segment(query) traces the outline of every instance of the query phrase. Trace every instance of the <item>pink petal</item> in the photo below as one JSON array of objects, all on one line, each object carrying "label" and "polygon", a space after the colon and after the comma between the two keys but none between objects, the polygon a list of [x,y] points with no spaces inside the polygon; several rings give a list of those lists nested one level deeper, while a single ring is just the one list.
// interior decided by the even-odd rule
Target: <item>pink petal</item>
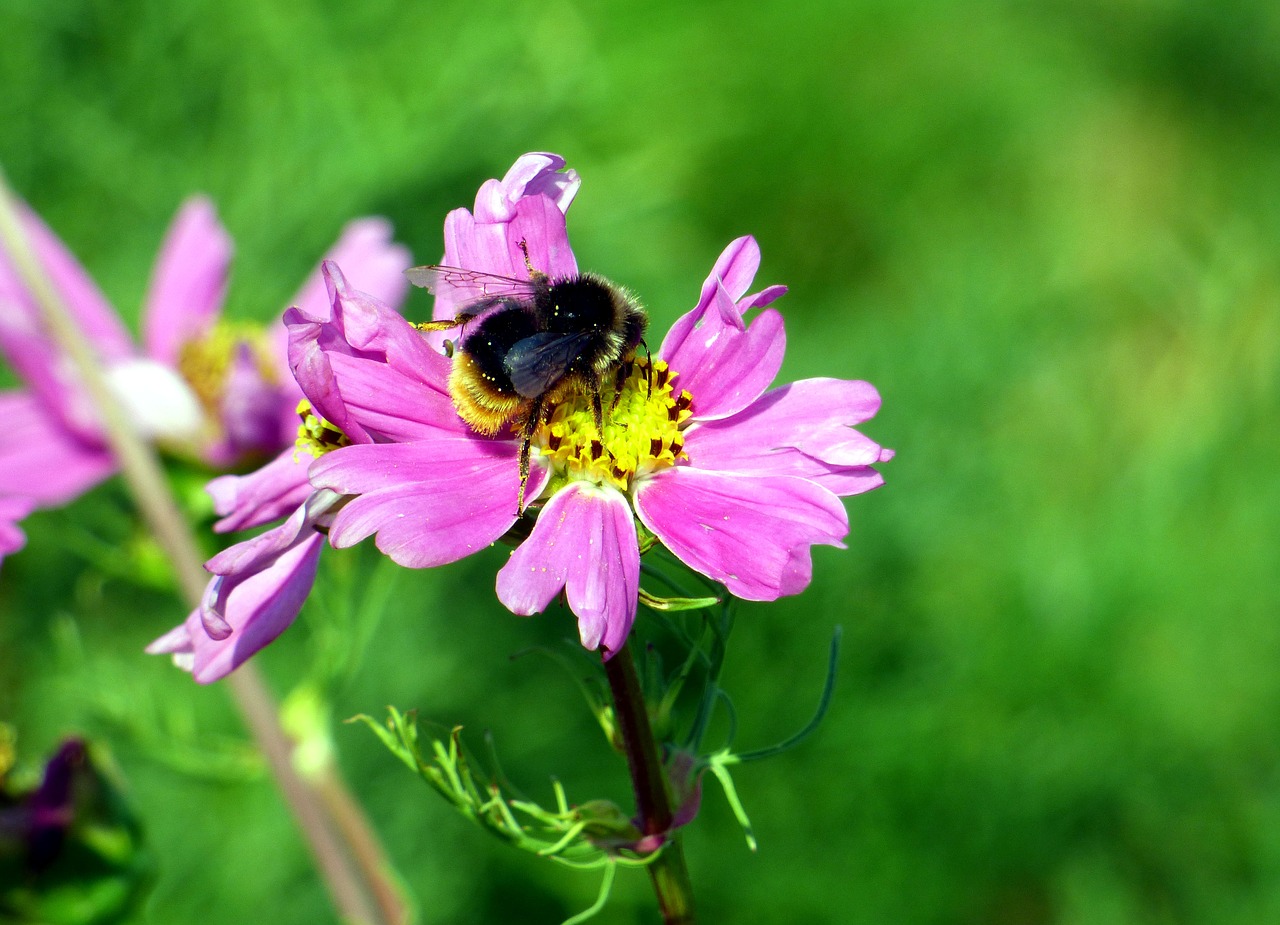
[{"label": "pink petal", "polygon": [[296,618],[313,585],[319,556],[324,540],[321,534],[310,531],[261,569],[236,580],[218,576],[211,581],[211,592],[205,596],[219,598],[222,608],[221,615],[230,631],[218,640],[206,633],[199,610],[190,615],[181,628],[165,635],[148,647],[147,652],[183,652],[185,643],[190,646],[193,675],[198,683],[210,683],[224,677],[279,636]]},{"label": "pink petal", "polygon": [[501,181],[491,180],[482,185],[476,197],[474,213],[477,221],[484,223],[509,222],[514,214],[515,203],[527,196],[544,195],[553,201],[561,212],[567,211],[581,183],[578,174],[573,170],[562,171],[566,162],[558,155],[547,153],[533,153],[520,156]]},{"label": "pink petal", "polygon": [[811,562],[808,548],[815,543],[840,547],[848,529],[847,514],[836,495],[806,479],[764,476],[736,477],[682,466],[663,470],[636,486],[634,498],[638,518],[680,559],[697,571],[725,585],[735,596],[749,600],[771,600],[800,591],[808,584]]},{"label": "pink petal", "polygon": [[223,518],[213,526],[216,532],[239,531],[271,522],[296,510],[312,492],[307,477],[308,468],[314,458],[310,454],[289,446],[270,462],[254,472],[242,476],[234,475],[221,476],[209,482],[205,489],[213,497],[215,511]]},{"label": "pink petal", "polygon": [[743,236],[731,242],[717,259],[712,271],[704,282],[696,311],[699,315],[712,304],[717,288],[724,287],[732,303],[743,297],[750,287],[761,261],[760,248],[753,236]]},{"label": "pink petal", "polygon": [[319,490],[310,493],[304,503],[295,510],[286,521],[274,528],[222,550],[205,563],[206,570],[213,574],[239,579],[268,567],[275,558],[303,542],[315,531],[320,518],[338,501],[337,496],[330,492]]},{"label": "pink petal", "polygon": [[731,417],[694,426],[686,431],[685,447],[692,465],[699,469],[744,474],[785,475],[812,479],[839,495],[855,494],[882,485],[883,479],[870,466],[893,455],[849,426],[869,419],[879,407],[880,400],[875,388],[866,382],[831,379],[809,379],[774,389],[743,411]]},{"label": "pink petal", "polygon": [[[378,548],[402,566],[420,568],[456,561],[497,540],[515,523],[519,481],[517,463],[518,445],[515,441],[482,439],[471,436],[446,436],[418,443],[350,446],[327,454],[312,465],[311,484],[354,496],[336,515],[329,532],[331,545],[343,549],[376,532]],[[536,497],[546,482],[545,468],[535,465],[528,484],[528,497]]]},{"label": "pink petal", "polygon": [[0,442],[0,494],[29,497],[42,507],[60,506],[72,500],[106,479],[116,471],[115,461],[109,451],[99,443],[88,443],[66,430],[46,406],[28,392],[2,392],[0,396],[0,421],[4,422],[4,438]]},{"label": "pink petal", "polygon": [[785,334],[781,315],[771,308],[760,313],[745,331],[724,322],[722,310],[734,311],[725,291],[721,288],[715,301],[705,312],[702,324],[669,349],[670,335],[658,353],[678,375],[676,387],[690,392],[693,398],[692,410],[696,420],[711,420],[736,414],[756,400],[773,380],[780,368],[785,351]]},{"label": "pink petal", "polygon": [[497,577],[497,597],[515,614],[530,615],[544,610],[561,589],[565,589],[569,607],[578,618],[581,642],[590,651],[602,646],[612,655],[624,642],[636,615],[639,584],[639,555],[634,522],[626,498],[614,489],[576,481],[555,493],[542,510],[529,537],[514,552]]},{"label": "pink petal", "polygon": [[285,313],[284,320],[289,332],[289,363],[293,376],[316,412],[356,442],[369,442],[370,438],[355,420],[349,420],[329,359],[331,353],[360,354],[370,359],[381,360],[386,356],[380,351],[363,349],[364,345],[376,336],[377,326],[392,311],[373,298],[350,288],[338,266],[330,261],[323,263],[322,272],[329,291],[330,305],[323,313],[312,315],[298,308],[291,308]]},{"label": "pink petal", "polygon": [[[388,441],[401,442],[434,437],[442,431],[458,434],[471,433],[468,425],[459,417],[450,395],[436,382],[404,374],[387,362],[379,362],[331,352],[328,357],[347,414],[364,430]],[[440,355],[440,361],[447,367],[448,359]],[[432,380],[442,378],[433,373]]]},{"label": "pink petal", "polygon": [[350,289],[338,265],[326,261],[323,271],[332,294],[332,309],[324,318],[309,316],[295,308],[284,315],[291,337],[290,354],[295,378],[318,413],[357,443],[371,442],[370,427],[387,439],[419,436],[418,425],[456,430],[460,424],[447,390],[450,360],[433,350],[418,331],[387,306],[365,293]]},{"label": "pink petal", "polygon": [[577,264],[568,240],[565,216],[551,199],[539,195],[521,199],[517,204],[515,217],[507,227],[507,237],[513,258],[519,257],[518,267],[527,275],[524,263],[524,253],[519,246],[523,242],[534,268],[553,278],[569,277],[578,274]]},{"label": "pink petal", "polygon": [[183,204],[169,229],[157,260],[144,306],[142,324],[146,354],[171,366],[177,366],[182,344],[202,338],[214,323],[223,305],[233,246],[230,237],[219,221],[213,203],[206,197],[193,197]]},{"label": "pink petal", "polygon": [[577,267],[568,240],[564,215],[549,198],[540,195],[521,199],[515,203],[509,221],[489,223],[479,221],[464,209],[453,210],[445,219],[445,265],[518,279],[527,279],[529,275],[520,241],[524,241],[533,267],[552,277],[576,275]]},{"label": "pink petal", "polygon": [[[46,406],[61,419],[62,425],[84,439],[97,442],[100,432],[97,415],[69,358],[63,353],[45,327],[39,307],[9,253],[0,248],[0,350]],[[52,288],[105,362],[130,358],[136,352],[129,334],[96,285],[53,232],[24,204],[18,203],[18,210],[33,258],[44,271]]]}]

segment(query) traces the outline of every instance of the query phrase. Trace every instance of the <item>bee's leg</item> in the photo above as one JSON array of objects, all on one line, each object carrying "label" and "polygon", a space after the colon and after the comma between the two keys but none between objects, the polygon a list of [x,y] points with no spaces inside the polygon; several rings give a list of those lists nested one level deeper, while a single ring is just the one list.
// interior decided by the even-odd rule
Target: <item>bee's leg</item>
[{"label": "bee's leg", "polygon": [[652,398],[652,372],[653,364],[650,350],[646,342],[641,337],[640,344],[644,346],[646,353],[646,366],[645,368],[648,397]]},{"label": "bee's leg", "polygon": [[619,403],[621,398],[623,386],[631,374],[633,363],[630,361],[621,364],[615,374],[614,389],[614,394],[610,409],[611,414],[615,410]]},{"label": "bee's leg", "polygon": [[446,331],[456,327],[463,326],[475,316],[471,313],[462,313],[451,320],[444,320],[425,322],[417,322],[412,325],[415,329],[424,332]]},{"label": "bee's leg", "polygon": [[526,240],[522,238],[517,244],[523,255],[525,265],[531,279],[541,276],[542,274],[533,267],[529,254]]},{"label": "bee's leg", "polygon": [[519,470],[520,480],[516,516],[521,516],[524,509],[525,488],[530,474],[531,462],[531,443],[532,437],[541,421],[543,410],[542,397],[537,397],[532,400],[532,404],[521,430],[521,446],[519,456]]},{"label": "bee's leg", "polygon": [[599,384],[593,381],[590,386],[593,408],[594,422],[596,426],[599,437],[603,442],[603,412],[602,399]]}]

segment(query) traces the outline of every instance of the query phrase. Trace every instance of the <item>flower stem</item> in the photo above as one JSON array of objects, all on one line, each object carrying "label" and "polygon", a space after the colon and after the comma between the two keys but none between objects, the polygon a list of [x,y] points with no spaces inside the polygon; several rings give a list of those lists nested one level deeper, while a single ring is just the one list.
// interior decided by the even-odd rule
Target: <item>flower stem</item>
[{"label": "flower stem", "polygon": [[[228,679],[231,695],[290,808],[336,906],[345,921],[375,925],[401,925],[410,918],[386,872],[391,869],[367,821],[332,769],[315,784],[301,778],[292,760],[293,745],[280,724],[278,707],[261,675],[252,664],[244,664]],[[106,383],[98,357],[32,251],[22,227],[19,208],[4,174],[0,169],[0,243],[32,295],[53,338],[72,361],[85,388],[101,413],[106,439],[139,510],[170,559],[188,609],[198,606],[208,577],[190,527],[175,502],[156,454],[137,432]]]},{"label": "flower stem", "polygon": [[670,832],[673,815],[658,746],[653,734],[647,707],[630,647],[625,642],[617,653],[604,664],[614,703],[614,710],[636,797],[638,826],[645,836],[662,836],[666,838],[659,856],[647,866],[665,925],[692,925],[695,921],[692,888],[679,836]]}]

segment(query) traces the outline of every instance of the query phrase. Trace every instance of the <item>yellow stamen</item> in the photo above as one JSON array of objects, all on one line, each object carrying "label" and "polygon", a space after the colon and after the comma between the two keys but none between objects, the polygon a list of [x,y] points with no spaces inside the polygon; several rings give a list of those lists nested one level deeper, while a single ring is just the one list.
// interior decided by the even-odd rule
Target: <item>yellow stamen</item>
[{"label": "yellow stamen", "polygon": [[552,489],[568,481],[582,480],[611,485],[625,492],[635,477],[671,466],[684,457],[682,429],[689,419],[691,396],[686,392],[676,393],[671,384],[676,377],[663,360],[654,361],[651,370],[647,359],[637,358],[616,396],[611,382],[601,391],[604,410],[603,435],[597,431],[591,397],[577,391],[553,408],[547,420],[540,425],[532,438],[532,446],[553,465]]},{"label": "yellow stamen", "polygon": [[264,331],[257,325],[220,321],[202,338],[184,343],[179,352],[178,371],[194,391],[201,405],[214,420],[219,418],[225,385],[237,351],[243,344],[248,346],[261,376],[268,382],[275,383],[276,376]]},{"label": "yellow stamen", "polygon": [[335,449],[350,445],[350,439],[336,427],[320,416],[314,413],[311,403],[305,398],[299,402],[296,410],[301,419],[295,444],[296,448],[294,458],[297,462],[301,452],[307,452],[317,458]]}]

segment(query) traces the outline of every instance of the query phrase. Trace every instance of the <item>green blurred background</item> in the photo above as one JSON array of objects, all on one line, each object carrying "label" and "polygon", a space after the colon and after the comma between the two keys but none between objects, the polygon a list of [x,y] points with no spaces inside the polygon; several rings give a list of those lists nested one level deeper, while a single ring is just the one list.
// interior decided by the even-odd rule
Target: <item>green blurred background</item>
[{"label": "green blurred background", "polygon": [[[714,786],[685,841],[705,922],[960,923],[1254,923],[1280,920],[1280,634],[1276,609],[1280,346],[1280,9],[1273,1],[880,2],[615,4],[455,2],[411,4],[6,0],[0,3],[0,160],[14,185],[66,240],[132,323],[163,231],[184,195],[211,193],[238,246],[228,311],[265,322],[279,311],[348,218],[387,214],[421,263],[439,259],[442,217],[525,150],[559,151],[585,179],[569,224],[579,262],[642,293],[659,332],[691,305],[717,253],[735,235],[754,233],[765,254],[759,283],[789,283],[787,379],[826,374],[874,381],[885,405],[864,431],[898,451],[882,490],[850,500],[849,550],[817,549],[814,585],[799,598],[741,609],[725,680],[741,715],[740,745],[767,745],[804,723],[816,698],[833,624],[846,631],[836,697],[821,733],[784,757],[743,768],[737,779],[762,847],[752,856]],[[73,730],[108,744],[123,772],[158,865],[147,921],[217,923],[334,921],[305,853],[219,687],[203,688],[140,648],[183,615],[158,572],[148,587],[132,575],[149,554],[120,487],[108,485],[69,509],[28,519],[29,545],[0,574],[0,717],[17,725],[21,758],[33,764]],[[507,654],[573,632],[563,611],[520,621],[492,598],[500,551],[429,573],[401,573],[366,548],[326,559],[321,599],[259,661],[281,695],[305,682],[329,699],[336,719],[395,705],[497,734],[508,772],[542,797],[554,772],[574,796],[630,800],[622,766],[603,745],[570,680],[549,663]],[[590,904],[598,881],[514,852],[468,827],[357,726],[335,727],[344,771],[363,797],[427,923],[556,922]],[[645,877],[624,876],[602,923],[656,920]],[[395,605],[373,626],[358,604],[390,583]]]}]

